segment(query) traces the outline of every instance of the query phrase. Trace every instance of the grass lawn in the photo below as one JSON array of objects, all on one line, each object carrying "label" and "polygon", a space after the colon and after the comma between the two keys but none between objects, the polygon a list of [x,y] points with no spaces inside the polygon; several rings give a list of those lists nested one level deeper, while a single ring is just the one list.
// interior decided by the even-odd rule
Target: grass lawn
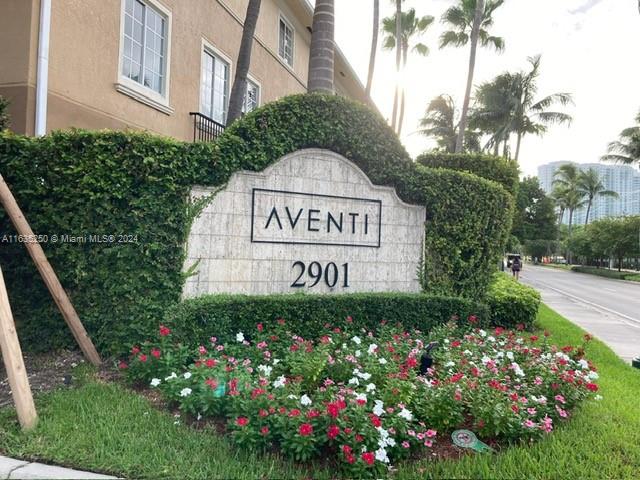
[{"label": "grass lawn", "polygon": [[[0,409],[0,450],[6,455],[138,478],[259,478],[330,478],[333,472],[318,468],[311,473],[276,456],[254,455],[237,450],[223,437],[208,429],[197,431],[181,425],[174,425],[174,416],[155,409],[143,398],[117,385],[102,383],[94,379],[90,372],[81,372],[79,388],[58,391],[40,396],[36,401],[41,421],[33,433],[20,433],[13,409]],[[494,456],[469,456],[460,461],[426,461],[398,466],[397,478],[449,478],[636,479],[640,470],[640,371],[628,366],[600,341],[589,343],[587,354],[599,367],[602,402],[590,402],[579,409],[571,420],[546,439],[530,446],[513,446]],[[584,332],[543,305],[538,320],[541,328],[551,330],[554,341],[559,345],[579,344]]]}]

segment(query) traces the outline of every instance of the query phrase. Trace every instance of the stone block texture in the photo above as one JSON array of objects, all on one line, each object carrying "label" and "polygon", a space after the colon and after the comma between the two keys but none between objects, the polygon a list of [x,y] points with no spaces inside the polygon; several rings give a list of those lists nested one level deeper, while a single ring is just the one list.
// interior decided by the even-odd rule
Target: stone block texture
[{"label": "stone block texture", "polygon": [[354,164],[342,156],[327,150],[307,149],[288,154],[260,173],[245,171],[236,172],[223,189],[197,186],[192,189],[192,200],[208,197],[207,204],[193,224],[189,236],[184,271],[196,264],[195,274],[187,279],[182,296],[187,298],[209,293],[231,293],[260,294],[304,292],[313,293],[339,293],[396,291],[419,292],[418,269],[424,243],[425,207],[403,204],[393,188],[373,185],[367,176]]}]

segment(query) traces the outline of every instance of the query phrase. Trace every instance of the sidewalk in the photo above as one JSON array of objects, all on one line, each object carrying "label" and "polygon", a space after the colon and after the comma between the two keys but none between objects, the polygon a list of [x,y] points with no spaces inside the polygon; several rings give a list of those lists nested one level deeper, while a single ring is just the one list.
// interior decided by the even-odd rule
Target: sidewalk
[{"label": "sidewalk", "polygon": [[115,477],[70,469],[38,463],[16,460],[4,456],[0,456],[0,479],[21,479],[25,480],[30,479],[115,479]]}]

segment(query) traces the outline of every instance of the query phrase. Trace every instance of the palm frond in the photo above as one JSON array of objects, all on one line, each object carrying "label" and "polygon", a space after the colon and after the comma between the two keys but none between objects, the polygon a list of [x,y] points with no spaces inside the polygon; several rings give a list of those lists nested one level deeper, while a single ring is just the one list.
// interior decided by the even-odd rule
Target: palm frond
[{"label": "palm frond", "polygon": [[424,56],[428,56],[430,52],[430,50],[428,46],[422,43],[417,43],[413,48],[412,50],[420,55]]},{"label": "palm frond", "polygon": [[540,100],[531,106],[531,110],[536,111],[542,111],[546,109],[555,104],[559,104],[563,106],[572,105],[574,104],[572,94],[564,92],[566,93],[558,93],[552,94]]},{"label": "palm frond", "polygon": [[566,124],[570,125],[572,123],[573,117],[568,114],[560,112],[540,112],[535,115],[537,119],[546,124]]},{"label": "palm frond", "polygon": [[451,45],[456,47],[460,47],[466,45],[469,40],[469,35],[463,32],[447,31],[441,35],[440,39],[439,48],[443,48]]},{"label": "palm frond", "polygon": [[606,162],[610,162],[628,164],[632,164],[636,162],[636,160],[630,156],[626,156],[618,154],[607,154],[600,157],[600,160]]}]

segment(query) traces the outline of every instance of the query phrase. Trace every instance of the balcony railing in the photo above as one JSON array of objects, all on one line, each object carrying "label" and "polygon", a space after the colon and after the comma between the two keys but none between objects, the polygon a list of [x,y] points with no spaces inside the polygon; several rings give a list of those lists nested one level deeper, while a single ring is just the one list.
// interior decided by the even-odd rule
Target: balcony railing
[{"label": "balcony railing", "polygon": [[224,132],[225,126],[217,122],[209,117],[198,112],[190,112],[189,115],[193,117],[193,140],[194,142],[198,141],[209,142],[213,141]]}]

